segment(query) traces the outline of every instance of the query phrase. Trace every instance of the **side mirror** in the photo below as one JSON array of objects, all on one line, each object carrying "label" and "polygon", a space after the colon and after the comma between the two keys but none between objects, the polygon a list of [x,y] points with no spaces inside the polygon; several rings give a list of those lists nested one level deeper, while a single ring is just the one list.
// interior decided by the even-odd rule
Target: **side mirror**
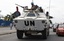
[{"label": "side mirror", "polygon": [[19,11],[16,11],[11,15],[13,19],[21,15]]}]

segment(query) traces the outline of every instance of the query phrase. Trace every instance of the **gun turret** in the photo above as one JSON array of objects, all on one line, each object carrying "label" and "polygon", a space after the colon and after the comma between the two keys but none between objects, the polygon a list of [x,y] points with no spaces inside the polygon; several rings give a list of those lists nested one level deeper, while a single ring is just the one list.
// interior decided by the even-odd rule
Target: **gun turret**
[{"label": "gun turret", "polygon": [[23,6],[16,4],[14,4],[22,8],[25,8]]}]

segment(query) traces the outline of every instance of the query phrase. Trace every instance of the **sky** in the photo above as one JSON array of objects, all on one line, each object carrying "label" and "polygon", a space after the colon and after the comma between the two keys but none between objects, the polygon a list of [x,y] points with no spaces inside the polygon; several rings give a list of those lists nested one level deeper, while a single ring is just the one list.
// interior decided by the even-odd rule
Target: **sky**
[{"label": "sky", "polygon": [[[33,0],[34,4],[36,5],[36,4],[40,7],[42,7],[45,11],[49,11],[49,13],[49,14],[55,18],[51,19],[52,21],[52,22],[56,23],[54,22],[59,23],[64,22],[64,0]],[[30,9],[32,0],[0,0],[0,11],[1,9],[0,16],[2,15],[5,16],[8,14],[14,13],[16,10],[16,6],[18,6],[14,4],[18,4],[22,6],[29,6]],[[23,8],[19,7],[19,10],[22,14],[22,9]],[[50,11],[49,9],[49,5],[50,5]],[[50,4],[49,4],[49,3],[50,3]]]}]

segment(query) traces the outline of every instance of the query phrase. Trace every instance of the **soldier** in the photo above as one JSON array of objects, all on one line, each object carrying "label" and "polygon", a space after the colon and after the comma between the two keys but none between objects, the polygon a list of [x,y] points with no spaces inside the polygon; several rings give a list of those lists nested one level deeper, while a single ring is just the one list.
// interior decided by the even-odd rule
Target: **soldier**
[{"label": "soldier", "polygon": [[31,3],[32,6],[31,9],[34,5],[34,3]]},{"label": "soldier", "polygon": [[13,21],[11,24],[10,22],[10,30],[12,30],[13,25]]},{"label": "soldier", "polygon": [[36,5],[34,5],[34,3],[31,3],[32,7],[30,8],[33,10],[35,10],[39,7]]},{"label": "soldier", "polygon": [[43,10],[41,6],[39,10],[41,12],[43,12]]}]

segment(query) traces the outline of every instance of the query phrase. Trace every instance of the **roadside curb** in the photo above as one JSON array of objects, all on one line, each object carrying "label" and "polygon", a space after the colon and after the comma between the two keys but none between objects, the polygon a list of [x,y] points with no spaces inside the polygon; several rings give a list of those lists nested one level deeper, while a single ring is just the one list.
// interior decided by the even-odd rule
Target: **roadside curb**
[{"label": "roadside curb", "polygon": [[5,33],[0,33],[0,35],[5,35],[9,34],[16,33],[16,30],[10,30],[12,31],[4,32]]}]

